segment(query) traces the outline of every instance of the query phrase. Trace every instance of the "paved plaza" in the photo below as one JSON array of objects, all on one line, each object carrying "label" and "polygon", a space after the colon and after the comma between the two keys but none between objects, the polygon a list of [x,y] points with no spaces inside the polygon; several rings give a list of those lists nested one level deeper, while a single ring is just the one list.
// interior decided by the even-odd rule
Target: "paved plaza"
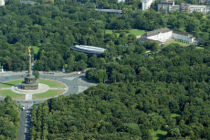
[{"label": "paved plaza", "polygon": [[45,92],[49,90],[51,88],[49,86],[45,84],[39,83],[38,85],[38,89],[32,90],[25,90],[21,89],[20,85],[16,85],[11,87],[12,88],[7,88],[10,89],[14,92],[20,94],[32,94],[30,95],[35,94],[37,94]]}]

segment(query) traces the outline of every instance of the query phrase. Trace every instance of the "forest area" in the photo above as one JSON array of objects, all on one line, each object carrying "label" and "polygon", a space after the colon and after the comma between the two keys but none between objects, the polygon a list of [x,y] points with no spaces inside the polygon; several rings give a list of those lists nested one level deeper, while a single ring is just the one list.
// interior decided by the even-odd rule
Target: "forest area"
[{"label": "forest area", "polygon": [[[210,54],[209,50],[199,50],[192,46],[188,47],[177,46],[177,43],[164,48],[158,55],[147,57],[135,52],[129,54],[125,54],[121,60],[106,65],[104,69],[100,70],[91,69],[87,74],[89,79],[98,79],[100,83],[97,87],[93,87],[78,95],[74,95],[52,99],[42,104],[34,106],[32,123],[34,124],[31,129],[31,139],[55,139],[59,138],[66,139],[99,139],[103,140],[110,139],[118,140],[126,139],[152,140],[155,136],[152,134],[160,131],[165,133],[158,135],[158,138],[169,140],[180,139],[203,139],[207,140],[210,139],[210,101],[209,71],[210,61]],[[110,80],[109,84],[104,84],[103,79]]]},{"label": "forest area", "polygon": [[[117,0],[55,0],[48,4],[44,4],[42,0],[33,0],[41,4],[32,5],[19,3],[19,0],[6,0],[6,7],[0,7],[0,64],[2,64],[5,70],[14,71],[21,71],[27,69],[27,47],[31,46],[36,49],[32,51],[35,64],[34,69],[40,71],[60,71],[65,66],[66,72],[79,71],[89,69],[86,74],[87,80],[98,83],[98,86],[93,87],[78,95],[62,96],[33,106],[32,117],[31,140],[44,139],[71,139],[84,140],[95,139],[106,140],[110,139],[119,140],[137,139],[142,140],[162,139],[171,140],[179,139],[206,140],[210,139],[210,22],[210,16],[195,12],[190,14],[186,13],[177,13],[161,14],[151,9],[145,12],[140,11],[141,3],[137,0],[129,0],[124,3],[117,3]],[[107,34],[106,30],[112,31],[137,29],[148,31],[164,27],[192,34],[199,40],[199,48],[192,45],[185,47],[175,43],[163,47],[153,43],[148,43],[142,46],[135,35],[123,33],[125,32]],[[0,101],[1,110],[0,117],[0,139],[15,139],[17,136],[17,131],[19,120],[19,109],[11,99],[5,99],[5,101]],[[105,48],[106,52],[102,55],[90,55],[72,50],[69,48],[74,45],[90,45]],[[95,11],[95,8],[108,8],[123,9],[123,14],[119,15],[115,14],[105,13]],[[148,55],[144,52],[150,50],[152,55]]]},{"label": "forest area", "polygon": [[[150,47],[145,48],[145,46],[140,45],[139,40],[133,35],[127,35],[123,32],[118,35],[114,34],[106,34],[106,30],[121,30],[138,29],[148,31],[164,27],[167,27],[171,29],[190,33],[199,38],[200,46],[204,48],[209,48],[210,41],[210,17],[199,13],[194,13],[190,14],[184,13],[172,13],[163,15],[152,10],[143,12],[139,9],[133,10],[127,5],[122,15],[111,14],[99,12],[96,11],[79,2],[68,0],[62,3],[62,1],[57,1],[53,4],[43,5],[45,4],[34,5],[22,4],[17,0],[8,0],[7,5],[0,8],[0,25],[1,29],[0,34],[0,63],[4,66],[5,70],[19,71],[27,69],[27,54],[25,50],[29,46],[36,48],[36,53],[34,53],[35,66],[33,67],[37,70],[47,71],[52,70],[54,71],[61,70],[64,66],[67,72],[82,70],[91,67],[100,67],[99,64],[109,63],[108,62],[123,54],[136,49],[143,52]],[[71,50],[70,47],[77,44],[97,46],[107,49],[107,52],[102,56],[93,56]],[[113,1],[113,5],[118,4]],[[110,1],[103,1],[108,3]]]},{"label": "forest area", "polygon": [[9,97],[7,97],[3,100],[5,101],[0,101],[0,139],[3,140],[9,139],[12,140],[17,139],[18,135],[18,131],[20,119],[20,108],[17,106],[15,101],[11,101],[13,100]]}]

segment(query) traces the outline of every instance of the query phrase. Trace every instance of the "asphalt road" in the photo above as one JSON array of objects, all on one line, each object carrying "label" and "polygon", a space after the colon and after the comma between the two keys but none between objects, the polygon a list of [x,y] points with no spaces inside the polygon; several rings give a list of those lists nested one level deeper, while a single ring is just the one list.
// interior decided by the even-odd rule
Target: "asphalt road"
[{"label": "asphalt road", "polygon": [[20,124],[19,133],[18,140],[30,140],[30,133],[31,123],[32,111],[33,103],[31,102],[27,103],[23,104],[25,105],[21,105],[25,107],[25,109],[21,109],[21,120]]},{"label": "asphalt road", "polygon": [[21,109],[21,119],[19,131],[19,135],[18,140],[24,140],[24,136],[25,132],[24,133],[25,126],[24,128],[25,122],[25,110],[22,111]]}]

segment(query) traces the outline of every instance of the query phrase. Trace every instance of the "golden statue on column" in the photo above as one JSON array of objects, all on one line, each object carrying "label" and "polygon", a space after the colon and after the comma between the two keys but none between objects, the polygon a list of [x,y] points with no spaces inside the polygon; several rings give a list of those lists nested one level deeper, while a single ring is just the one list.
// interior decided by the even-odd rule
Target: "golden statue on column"
[{"label": "golden statue on column", "polygon": [[21,88],[25,90],[34,90],[38,88],[38,82],[37,84],[35,76],[32,75],[31,62],[31,46],[29,46],[28,49],[28,74],[25,78],[24,82],[21,84]]}]

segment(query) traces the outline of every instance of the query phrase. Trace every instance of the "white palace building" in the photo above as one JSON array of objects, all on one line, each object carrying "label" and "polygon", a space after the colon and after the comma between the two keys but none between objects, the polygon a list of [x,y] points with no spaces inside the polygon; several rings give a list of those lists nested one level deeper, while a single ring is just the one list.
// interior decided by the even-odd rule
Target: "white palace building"
[{"label": "white palace building", "polygon": [[142,9],[143,11],[149,9],[151,5],[155,0],[142,0]]},{"label": "white palace building", "polygon": [[0,6],[4,6],[5,5],[5,1],[4,0],[0,0]]},{"label": "white palace building", "polygon": [[159,29],[148,32],[141,36],[140,41],[141,39],[141,43],[144,43],[145,40],[152,41],[157,41],[161,43],[162,44],[163,44],[167,41],[172,39],[175,40],[191,44],[196,44],[198,43],[195,37],[194,38],[191,34],[182,32],[174,31],[167,28],[161,28],[163,29]]}]

